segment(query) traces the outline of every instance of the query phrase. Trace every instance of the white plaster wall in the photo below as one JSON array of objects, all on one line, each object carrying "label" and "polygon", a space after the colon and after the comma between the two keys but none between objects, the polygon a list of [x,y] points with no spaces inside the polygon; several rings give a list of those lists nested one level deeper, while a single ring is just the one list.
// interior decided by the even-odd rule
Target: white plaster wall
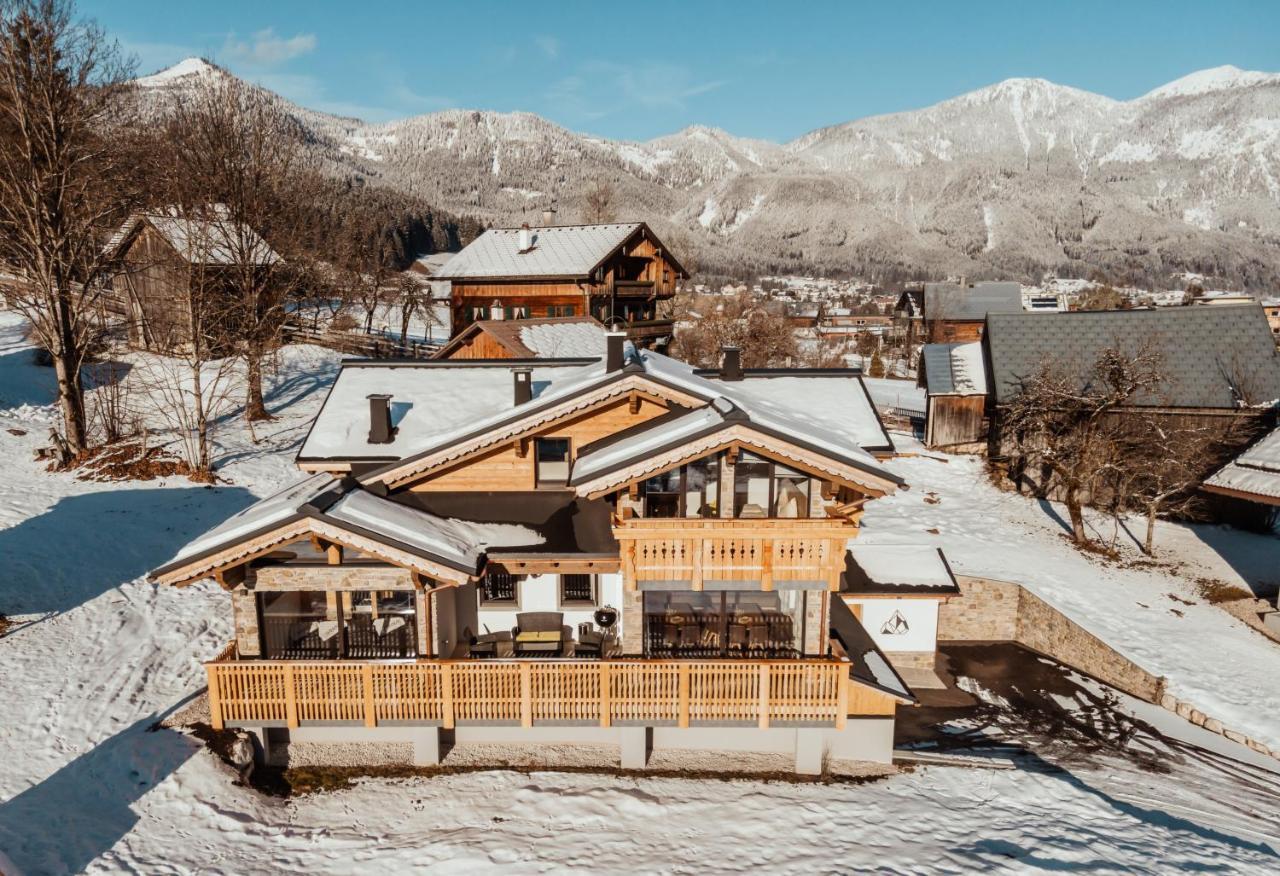
[{"label": "white plaster wall", "polygon": [[[622,611],[622,586],[620,574],[602,574],[597,576],[597,604],[589,607],[575,605],[563,609],[559,603],[559,575],[547,574],[526,577],[519,585],[519,607],[507,605],[500,608],[479,607],[477,634],[484,634],[486,626],[489,632],[509,631],[516,626],[516,615],[520,613],[542,611],[564,613],[564,623],[570,627],[576,637],[577,625],[582,622],[592,621],[595,608],[606,605]],[[621,619],[615,629],[620,631]]]},{"label": "white plaster wall", "polygon": [[[902,599],[880,598],[861,600],[849,600],[850,604],[861,604],[861,623],[870,634],[877,645],[884,651],[936,651],[938,613],[938,599]],[[895,612],[899,612],[906,621],[909,628],[906,633],[894,635],[885,634],[880,631]]]}]

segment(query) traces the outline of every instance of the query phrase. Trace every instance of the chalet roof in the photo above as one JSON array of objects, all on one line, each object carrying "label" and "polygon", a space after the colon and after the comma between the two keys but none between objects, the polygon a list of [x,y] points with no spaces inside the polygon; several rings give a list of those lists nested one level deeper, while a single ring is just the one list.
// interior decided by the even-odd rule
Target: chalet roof
[{"label": "chalet roof", "polygon": [[491,545],[485,553],[491,560],[500,561],[505,557],[531,555],[618,557],[618,545],[612,534],[612,508],[605,500],[580,498],[571,490],[493,491],[456,492],[452,491],[400,491],[390,497],[392,501],[435,515],[474,525],[508,525],[518,527],[530,535],[523,543],[513,538],[500,545]]},{"label": "chalet roof", "polygon": [[461,280],[478,279],[557,278],[583,281],[639,231],[654,237],[643,222],[541,227],[531,229],[532,247],[524,253],[519,250],[520,228],[489,229],[483,233],[434,274],[437,279]]},{"label": "chalet roof", "polygon": [[839,641],[851,662],[850,675],[854,680],[909,702],[914,702],[916,697],[850,609],[843,599],[832,599],[830,603],[830,631],[834,638]]},{"label": "chalet roof", "polygon": [[1112,347],[1134,354],[1142,344],[1149,344],[1161,355],[1164,379],[1151,396],[1134,400],[1139,405],[1231,409],[1280,401],[1280,358],[1262,308],[1257,305],[1223,305],[1210,307],[1173,307],[1145,310],[1050,313],[990,314],[984,334],[992,370],[990,378],[997,402],[1005,402],[1017,392],[1020,380],[1033,376],[1045,362],[1076,371],[1082,382],[1100,352]]},{"label": "chalet roof", "polygon": [[1278,426],[1209,478],[1205,483],[1205,487],[1212,492],[1225,492],[1264,503],[1280,505],[1280,428]]},{"label": "chalet roof", "polygon": [[370,494],[351,479],[338,480],[324,473],[302,480],[246,508],[186,545],[172,560],[150,573],[154,580],[182,570],[196,576],[210,572],[212,567],[205,560],[300,521],[310,520],[328,524],[341,531],[367,538],[385,546],[470,575],[478,571],[486,548],[510,544],[539,544],[543,539],[535,532],[520,525],[453,520]]},{"label": "chalet roof", "polygon": [[591,316],[565,317],[511,320],[482,320],[471,324],[448,343],[437,354],[437,358],[447,359],[452,352],[483,333],[509,351],[512,358],[523,359],[546,358],[597,358],[605,346],[605,327]]},{"label": "chalet roof", "polygon": [[106,244],[105,251],[117,257],[122,254],[143,224],[149,224],[187,263],[209,265],[232,265],[240,263],[247,258],[257,265],[270,265],[280,261],[279,255],[250,227],[227,218],[226,208],[219,205],[212,205],[209,219],[179,217],[170,212],[137,213],[130,216]]},{"label": "chalet roof", "polygon": [[[503,362],[507,367],[462,362],[429,363],[437,368],[352,369],[360,378],[348,381],[344,367],[298,457],[303,461],[319,458],[322,448],[328,458],[347,457],[396,459],[360,476],[367,483],[412,472],[414,465],[436,456],[449,456],[466,441],[483,447],[499,441],[518,424],[535,420],[549,410],[624,380],[650,384],[659,392],[666,388],[709,404],[722,396],[746,413],[753,425],[842,460],[856,459],[860,469],[897,485],[903,482],[876,462],[867,449],[892,449],[892,445],[856,371],[770,371],[738,381],[717,381],[685,363],[657,353],[628,347],[628,360],[624,369],[606,373],[603,360],[571,368],[556,367],[539,372],[536,363]],[[394,400],[411,394],[428,405],[429,414],[402,421],[394,444],[367,444],[367,395],[374,393],[392,394]],[[534,366],[534,399],[518,407],[514,403],[511,369]],[[494,390],[494,381],[477,377],[488,369],[504,387]],[[484,384],[487,401],[476,391]],[[459,408],[469,408],[471,416],[461,414]],[[476,416],[483,410],[493,411],[489,416]]]},{"label": "chalet roof", "polygon": [[984,395],[987,391],[987,381],[981,342],[964,343],[926,344],[922,350],[922,373],[928,395]]},{"label": "chalet roof", "polygon": [[956,595],[961,591],[940,548],[921,545],[896,545],[851,543],[846,553],[846,566],[841,582],[841,592],[853,594],[937,595],[941,596]]},{"label": "chalet roof", "polygon": [[991,313],[1019,313],[1023,311],[1020,284],[1016,282],[978,282],[966,286],[950,283],[926,283],[923,297],[924,315],[928,320],[981,320]]}]

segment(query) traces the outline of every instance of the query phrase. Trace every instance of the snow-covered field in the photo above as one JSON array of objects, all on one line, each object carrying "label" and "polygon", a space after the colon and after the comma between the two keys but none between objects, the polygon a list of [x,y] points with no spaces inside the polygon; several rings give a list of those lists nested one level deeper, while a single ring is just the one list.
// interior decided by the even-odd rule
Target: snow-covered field
[{"label": "snow-covered field", "polygon": [[[541,772],[493,771],[414,780],[367,780],[353,790],[280,801],[233,785],[231,772],[193,740],[174,731],[148,729],[203,684],[201,665],[230,635],[227,595],[211,584],[176,590],[151,587],[143,575],[217,520],[296,477],[290,460],[333,375],[335,356],[309,347],[288,349],[271,380],[269,406],[277,415],[252,444],[234,416],[219,430],[217,456],[226,484],[209,489],[178,480],[102,485],[47,472],[30,458],[54,419],[50,374],[33,366],[16,317],[0,313],[0,610],[19,623],[0,643],[0,873],[75,872],[365,872],[379,870],[546,872],[844,871],[951,872],[980,868],[1157,872],[1183,868],[1273,872],[1280,839],[1233,828],[1229,819],[1206,819],[1193,807],[1169,811],[1163,801],[1186,789],[1183,774],[1140,773],[1122,764],[1067,772],[928,767],[868,785],[703,781]],[[1276,648],[1210,606],[1174,604],[1163,593],[1190,595],[1187,585],[1146,572],[1112,570],[1078,558],[1058,542],[1052,520],[1036,506],[989,489],[970,462],[917,459],[898,463],[915,489],[868,507],[866,538],[884,541],[940,541],[961,570],[1024,581],[1148,667],[1169,674],[1174,690],[1257,736],[1277,736],[1280,666]],[[1260,541],[1226,531],[1168,527],[1161,536],[1188,560],[1225,578],[1231,571],[1217,549],[1239,563],[1268,561]],[[1119,781],[1134,790],[1122,800],[1109,791]],[[929,488],[943,497],[937,506],[921,502]]]}]

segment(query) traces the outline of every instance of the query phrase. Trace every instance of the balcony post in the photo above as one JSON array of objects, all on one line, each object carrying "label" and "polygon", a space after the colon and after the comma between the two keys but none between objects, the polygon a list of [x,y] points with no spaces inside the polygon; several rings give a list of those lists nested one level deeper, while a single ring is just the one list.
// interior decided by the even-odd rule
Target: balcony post
[{"label": "balcony post", "polygon": [[838,689],[837,702],[836,730],[845,730],[847,719],[847,714],[849,710],[849,687],[851,683],[849,676],[840,663],[836,667]]},{"label": "balcony post", "polygon": [[770,664],[762,662],[759,667],[759,708],[758,725],[760,729],[768,729],[769,725],[770,691]]},{"label": "balcony post", "polygon": [[602,657],[599,664],[600,670],[599,690],[600,726],[605,729],[611,727],[611,675],[609,662]]},{"label": "balcony post", "polygon": [[761,589],[765,592],[770,592],[774,590],[773,571],[773,553],[774,543],[773,539],[766,538],[761,541],[761,550],[762,554],[761,563]]},{"label": "balcony post", "polygon": [[286,724],[291,730],[299,726],[295,688],[294,665],[287,663],[283,669],[283,681],[285,690]]},{"label": "balcony post", "polygon": [[523,662],[519,665],[519,677],[521,700],[521,726],[525,728],[532,727],[533,722],[532,707],[532,665],[528,662]]},{"label": "balcony post", "polygon": [[678,669],[678,681],[679,685],[678,702],[678,728],[689,728],[690,712],[690,693],[691,667],[686,663],[681,663]]},{"label": "balcony post", "polygon": [[214,730],[224,730],[224,721],[222,711],[220,686],[221,682],[221,673],[215,665],[206,665],[208,688],[208,699],[211,715],[211,725]]},{"label": "balcony post", "polygon": [[455,718],[452,665],[444,662],[441,666],[442,703],[442,725],[444,729],[455,729]]},{"label": "balcony post", "polygon": [[365,663],[362,668],[362,677],[364,708],[364,725],[371,728],[377,725],[375,707],[373,675],[373,664]]},{"label": "balcony post", "polygon": [[710,549],[710,541],[705,538],[691,538],[686,542],[692,555],[691,590],[701,592],[704,588],[704,556]]}]

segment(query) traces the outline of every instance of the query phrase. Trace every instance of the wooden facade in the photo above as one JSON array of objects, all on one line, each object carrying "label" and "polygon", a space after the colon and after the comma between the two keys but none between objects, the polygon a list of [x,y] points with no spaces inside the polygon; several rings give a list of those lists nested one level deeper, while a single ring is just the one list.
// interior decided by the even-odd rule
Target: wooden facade
[{"label": "wooden facade", "polygon": [[929,395],[927,400],[925,445],[932,448],[961,448],[967,446],[979,447],[985,443],[987,434],[986,395]]}]

